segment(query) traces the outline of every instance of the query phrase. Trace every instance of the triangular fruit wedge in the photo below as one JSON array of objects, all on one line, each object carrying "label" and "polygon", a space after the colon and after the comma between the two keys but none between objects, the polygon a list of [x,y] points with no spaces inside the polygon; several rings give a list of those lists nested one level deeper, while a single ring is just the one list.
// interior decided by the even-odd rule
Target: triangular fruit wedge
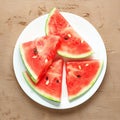
[{"label": "triangular fruit wedge", "polygon": [[63,64],[63,60],[61,59],[54,61],[50,67],[49,68],[44,77],[36,84],[31,80],[31,78],[27,72],[24,72],[23,74],[25,79],[29,85],[35,92],[44,97],[51,100],[58,102],[60,102],[61,96],[62,82],[62,78]]},{"label": "triangular fruit wedge", "polygon": [[92,49],[86,41],[76,32],[68,22],[56,8],[53,8],[49,14],[47,20],[46,24],[46,28],[45,30],[47,35],[52,34],[54,34],[60,36],[61,40],[61,44],[58,50],[57,51],[58,54],[65,57],[72,58],[84,58],[89,56],[92,55],[93,51]]},{"label": "triangular fruit wedge", "polygon": [[67,62],[66,65],[66,81],[68,93],[69,100],[72,100],[82,95],[86,92],[93,86],[97,79],[100,74],[103,64],[104,63],[98,60],[87,60],[85,61],[81,61]]},{"label": "triangular fruit wedge", "polygon": [[56,55],[56,51],[58,46],[59,46],[59,38],[58,36],[48,35],[50,36],[46,36],[38,38],[33,41],[26,42],[21,44],[20,47],[20,51],[22,59],[26,68],[27,68],[28,72],[30,75],[32,79],[36,84],[40,79],[46,72],[48,68],[51,64]]}]

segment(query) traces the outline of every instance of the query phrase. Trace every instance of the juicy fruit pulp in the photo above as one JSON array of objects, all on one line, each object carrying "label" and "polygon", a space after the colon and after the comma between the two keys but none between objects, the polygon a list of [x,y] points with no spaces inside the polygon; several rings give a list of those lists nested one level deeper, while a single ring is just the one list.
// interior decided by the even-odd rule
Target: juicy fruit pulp
[{"label": "juicy fruit pulp", "polygon": [[59,44],[59,38],[60,37],[56,36],[50,35],[52,36],[47,36],[35,39],[34,41],[30,41],[25,43],[22,43],[20,46],[20,51],[22,58],[23,61],[33,81],[36,83],[39,81],[46,72],[48,68],[52,63],[52,62],[56,55],[56,51]]},{"label": "juicy fruit pulp", "polygon": [[60,36],[61,44],[58,50],[57,51],[59,55],[70,58],[81,58],[88,57],[88,56],[92,55],[93,52],[91,47],[89,46],[87,42],[82,39],[84,38],[81,38],[79,34],[76,32],[75,31],[65,18],[64,18],[56,8],[54,8],[50,13],[47,20],[46,25],[46,34],[48,35],[52,34]]},{"label": "juicy fruit pulp", "polygon": [[44,77],[36,84],[34,84],[30,77],[27,73],[28,72],[24,72],[23,74],[25,78],[25,79],[29,85],[33,88],[33,90],[39,94],[51,100],[58,102],[60,102],[61,95],[62,79],[62,74],[63,64],[63,60],[61,59],[57,59],[59,60],[54,61],[50,67],[49,68]]},{"label": "juicy fruit pulp", "polygon": [[[20,52],[27,71],[23,73],[25,79],[31,88],[40,95],[51,100],[55,101],[60,102],[61,97],[62,85],[63,60],[61,59],[56,60],[56,52],[60,55],[64,57],[72,58],[85,58],[89,56],[93,53],[92,49],[88,44],[72,27],[56,8],[54,8],[50,13],[46,23],[46,34],[48,35],[28,42],[20,44]],[[97,79],[99,75],[102,68],[102,62],[98,60],[85,60],[81,61],[78,59],[79,61],[72,61],[76,59],[63,59],[66,61],[66,82],[68,93],[69,100],[72,100],[78,97],[83,94],[90,89]],[[67,62],[70,61],[72,62]]]},{"label": "juicy fruit pulp", "polygon": [[102,66],[102,62],[98,60],[87,60],[85,61],[71,62],[67,62],[66,65],[66,81],[68,92],[69,100],[73,100],[73,99],[78,97],[90,89],[93,84],[94,84],[97,79],[98,75],[99,76]]}]

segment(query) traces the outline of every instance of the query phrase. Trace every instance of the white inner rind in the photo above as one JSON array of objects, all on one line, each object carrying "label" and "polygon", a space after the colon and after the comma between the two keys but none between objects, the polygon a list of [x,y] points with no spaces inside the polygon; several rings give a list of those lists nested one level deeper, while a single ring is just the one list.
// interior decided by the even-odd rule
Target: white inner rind
[{"label": "white inner rind", "polygon": [[58,50],[57,53],[62,56],[69,58],[85,58],[90,56],[95,52],[92,51],[78,55],[71,54],[67,52]]},{"label": "white inner rind", "polygon": [[48,15],[46,22],[45,29],[46,35],[48,35],[49,31],[48,27],[47,27],[50,19],[49,19],[56,9],[57,8],[53,8]]}]

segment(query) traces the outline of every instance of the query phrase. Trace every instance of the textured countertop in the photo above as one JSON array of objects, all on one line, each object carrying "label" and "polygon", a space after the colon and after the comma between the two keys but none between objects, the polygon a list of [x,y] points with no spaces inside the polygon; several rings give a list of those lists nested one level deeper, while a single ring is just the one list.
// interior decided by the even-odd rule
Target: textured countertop
[{"label": "textured countertop", "polygon": [[[119,71],[120,63],[120,1],[118,0],[58,0],[0,0],[0,120],[41,120],[39,119],[46,120],[79,120],[120,120],[120,69]],[[61,11],[70,12],[78,15],[84,18],[93,24],[98,31],[102,37],[107,51],[108,62],[107,69],[104,79],[100,87],[91,99],[79,106],[72,109],[64,110],[54,110],[46,108],[36,103],[29,98],[23,91],[19,85],[16,79],[13,69],[13,52],[16,41],[20,34],[23,30],[30,22],[36,18],[49,12],[53,7],[57,7]]]}]

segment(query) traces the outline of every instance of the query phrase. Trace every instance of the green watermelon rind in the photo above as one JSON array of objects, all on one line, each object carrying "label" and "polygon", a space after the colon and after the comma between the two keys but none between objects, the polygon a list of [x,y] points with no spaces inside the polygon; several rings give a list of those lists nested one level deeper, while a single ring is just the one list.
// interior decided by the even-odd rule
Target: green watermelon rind
[{"label": "green watermelon rind", "polygon": [[45,28],[45,32],[47,36],[49,32],[49,31],[48,27],[47,27],[50,19],[49,19],[52,15],[56,9],[57,8],[53,8],[48,15],[47,20],[46,18]]},{"label": "green watermelon rind", "polygon": [[27,73],[28,72],[23,72],[23,76],[25,79],[25,80],[32,90],[34,91],[39,95],[43,97],[48,99],[49,100],[53,100],[51,101],[58,102],[59,104],[60,100],[60,99],[56,97],[52,96],[51,95],[47,93],[42,90],[41,90],[34,86],[32,82],[30,82],[31,80],[30,81]]},{"label": "green watermelon rind", "polygon": [[86,93],[93,87],[97,80],[102,70],[103,66],[103,61],[100,61],[100,66],[98,71],[96,75],[93,80],[92,80],[88,86],[87,86],[81,91],[77,94],[76,95],[72,95],[68,97],[69,101],[73,101],[73,100],[78,98]]},{"label": "green watermelon rind", "polygon": [[29,66],[25,58],[24,51],[21,43],[20,48],[20,54],[23,62],[28,72],[34,83],[35,83],[39,82],[37,80],[38,77],[32,70]]},{"label": "green watermelon rind", "polygon": [[[61,56],[68,58],[77,58],[75,59],[80,58],[86,58],[90,56],[94,53],[93,50],[89,51],[89,52],[78,55],[71,54],[64,51],[58,50],[57,49],[57,53]],[[48,24],[50,19],[49,19],[52,15],[56,9],[57,8],[53,8],[48,15],[45,26],[45,31],[46,35],[50,35],[49,34]]]},{"label": "green watermelon rind", "polygon": [[75,59],[73,58],[77,59],[86,58],[92,55],[94,52],[92,51],[79,55],[70,54],[64,51],[62,51],[58,50],[57,53],[61,56],[68,58],[72,58]]}]

